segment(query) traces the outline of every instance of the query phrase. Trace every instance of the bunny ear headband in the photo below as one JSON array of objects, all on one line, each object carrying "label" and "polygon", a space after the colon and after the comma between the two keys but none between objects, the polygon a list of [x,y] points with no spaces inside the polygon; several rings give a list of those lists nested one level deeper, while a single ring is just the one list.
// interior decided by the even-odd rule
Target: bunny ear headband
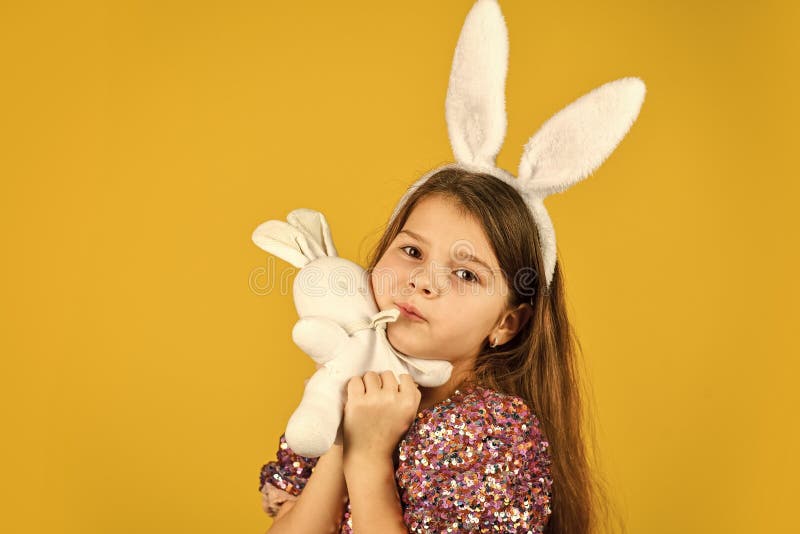
[{"label": "bunny ear headband", "polygon": [[538,229],[542,250],[547,286],[549,290],[556,262],[556,245],[554,229],[543,201],[548,195],[565,190],[587,177],[606,160],[626,134],[638,116],[645,94],[645,84],[637,77],[628,77],[609,82],[582,96],[551,117],[526,143],[519,165],[518,178],[495,166],[495,158],[502,145],[506,133],[505,89],[508,55],[508,39],[505,21],[496,0],[477,0],[466,17],[455,51],[445,105],[448,134],[456,162],[439,167],[417,180],[401,198],[390,219],[390,224],[412,192],[434,174],[450,167],[492,175],[514,187],[529,206]]}]

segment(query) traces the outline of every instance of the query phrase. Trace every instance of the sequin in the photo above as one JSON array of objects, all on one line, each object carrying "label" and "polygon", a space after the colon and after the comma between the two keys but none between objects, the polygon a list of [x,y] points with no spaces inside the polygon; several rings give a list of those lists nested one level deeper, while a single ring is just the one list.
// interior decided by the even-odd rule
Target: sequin
[{"label": "sequin", "polygon": [[[395,475],[405,523],[410,533],[473,532],[543,532],[551,513],[552,480],[549,446],[537,419],[521,398],[478,386],[470,386],[462,390],[456,390],[449,398],[419,412],[398,446],[398,464]],[[296,497],[300,495],[318,459],[297,455],[288,446],[282,434],[276,460],[261,467],[259,491],[268,483]],[[340,534],[352,534],[351,508],[348,501],[340,527]]]}]

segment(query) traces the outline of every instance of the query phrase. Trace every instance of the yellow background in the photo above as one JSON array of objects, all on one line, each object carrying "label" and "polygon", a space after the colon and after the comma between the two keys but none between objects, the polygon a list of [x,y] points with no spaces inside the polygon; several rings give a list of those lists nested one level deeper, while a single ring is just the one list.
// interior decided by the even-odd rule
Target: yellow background
[{"label": "yellow background", "polygon": [[[252,282],[263,269],[292,274],[289,264],[269,258],[249,240],[257,224],[303,206],[325,212],[341,255],[362,263],[396,201],[417,175],[452,158],[444,118],[444,98],[455,43],[472,0],[380,2],[193,1],[5,2],[0,8],[1,114],[0,123],[0,229],[2,240],[2,497],[1,531],[19,533],[171,533],[264,532],[269,524],[257,492],[259,467],[275,457],[277,440],[314,367],[290,339],[295,312],[289,291],[259,291]],[[797,525],[798,444],[797,239],[798,10],[796,2],[582,1],[503,1],[511,40],[507,89],[508,133],[497,165],[515,172],[523,144],[549,116],[592,88],[622,76],[639,75],[649,87],[639,120],[608,161],[589,179],[546,202],[555,224],[573,318],[585,351],[596,401],[600,447],[607,477],[632,533],[785,532]]]}]

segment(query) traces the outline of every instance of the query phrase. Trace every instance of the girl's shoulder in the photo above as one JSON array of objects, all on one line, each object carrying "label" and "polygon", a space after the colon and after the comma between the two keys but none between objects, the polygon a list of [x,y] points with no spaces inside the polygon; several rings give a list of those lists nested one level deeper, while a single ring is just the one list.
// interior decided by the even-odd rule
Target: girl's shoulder
[{"label": "girl's shoulder", "polygon": [[521,397],[476,384],[472,384],[456,390],[450,397],[427,409],[418,412],[414,425],[419,429],[430,429],[443,428],[456,429],[461,433],[465,432],[477,439],[491,436],[513,442],[517,441],[540,442],[545,448],[547,444],[538,417]]}]

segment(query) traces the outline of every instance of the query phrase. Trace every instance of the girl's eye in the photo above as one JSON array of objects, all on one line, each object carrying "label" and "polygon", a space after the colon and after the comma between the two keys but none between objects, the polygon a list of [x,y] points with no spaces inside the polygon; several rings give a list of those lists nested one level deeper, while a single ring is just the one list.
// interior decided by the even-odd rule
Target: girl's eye
[{"label": "girl's eye", "polygon": [[[455,273],[462,272],[467,273],[467,277],[462,277],[457,275],[457,277],[468,282],[476,283],[481,280],[475,274],[468,270],[464,269],[457,269]],[[419,251],[416,247],[409,245],[400,247],[406,254],[415,258],[420,257],[413,254],[413,253],[406,252],[406,249],[410,249],[419,253]]]},{"label": "girl's eye", "polygon": [[464,280],[470,282],[478,282],[479,280],[478,278],[475,274],[468,270],[464,269],[459,269],[455,272],[462,272],[467,273],[468,277],[469,278],[461,278]]},{"label": "girl's eye", "polygon": [[[415,248],[417,247],[409,246],[404,246],[399,248],[401,248],[401,250],[410,249],[412,249],[418,252],[419,251]],[[413,257],[418,257],[411,254],[409,254],[407,251],[406,254],[411,255]]]}]

